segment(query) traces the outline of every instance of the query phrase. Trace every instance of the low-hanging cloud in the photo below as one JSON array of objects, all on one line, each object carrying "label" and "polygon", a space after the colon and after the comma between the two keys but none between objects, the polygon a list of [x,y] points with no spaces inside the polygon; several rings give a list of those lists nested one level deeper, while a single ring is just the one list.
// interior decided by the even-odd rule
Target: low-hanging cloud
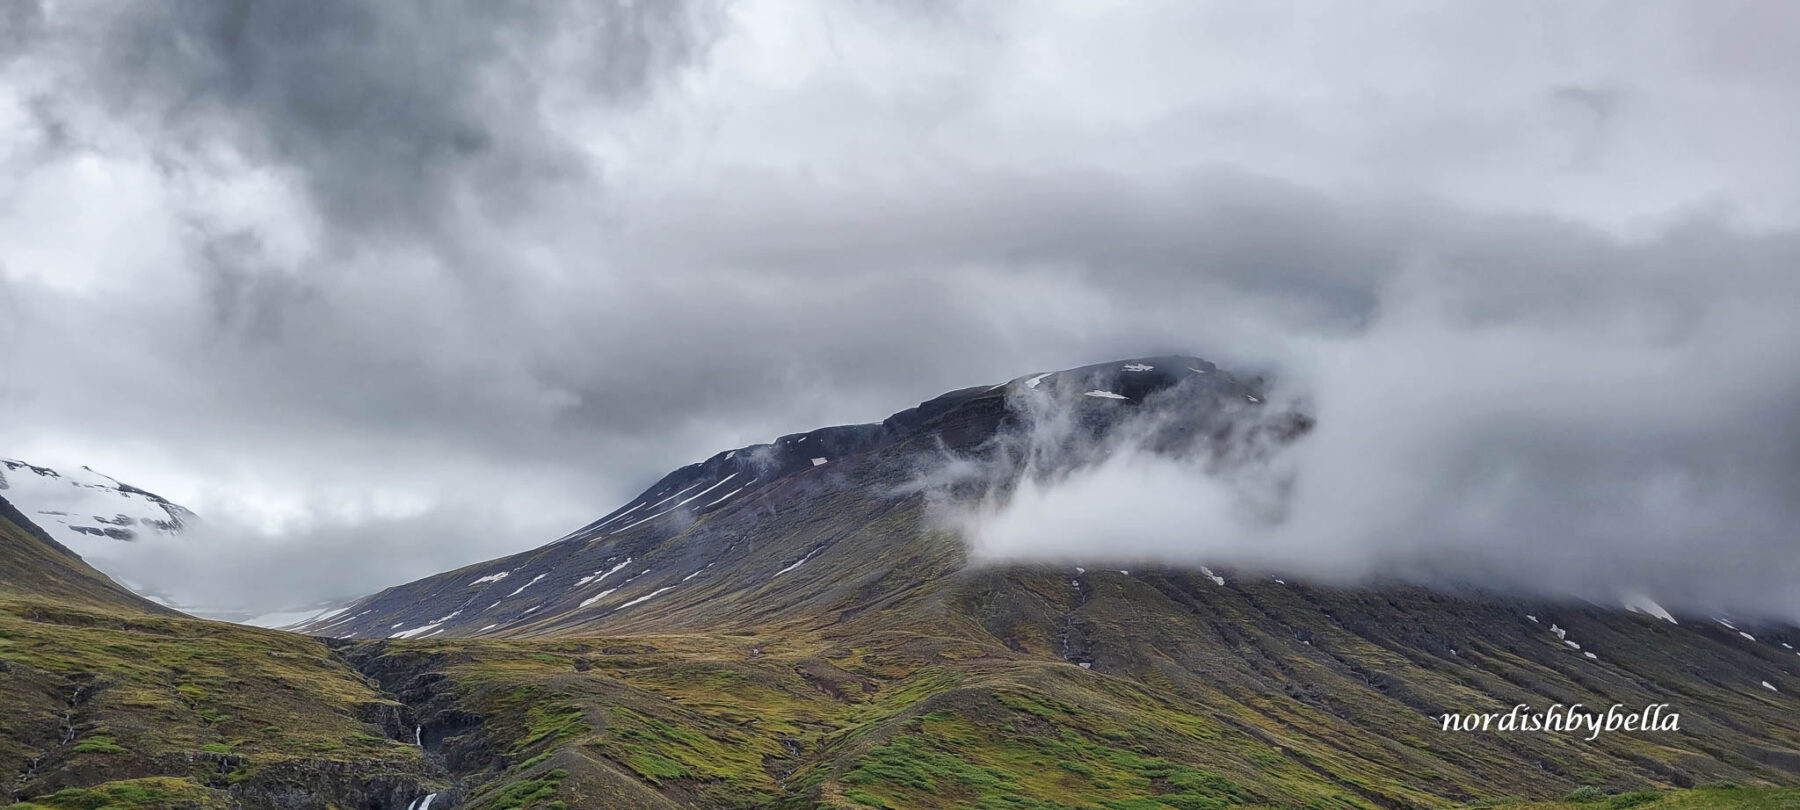
[{"label": "low-hanging cloud", "polygon": [[[1704,228],[1649,243],[1599,240],[1566,245],[1555,228],[1517,228],[1518,246],[1441,252],[1389,278],[1365,329],[1311,343],[1292,357],[1275,392],[1317,423],[1291,445],[1260,445],[1252,463],[1224,459],[1211,447],[1149,447],[1134,426],[1049,474],[1008,467],[1007,487],[960,517],[979,559],[1206,564],[1299,574],[1338,583],[1396,580],[1448,583],[1608,602],[1642,594],[1679,609],[1800,618],[1800,560],[1793,528],[1800,514],[1800,373],[1800,281],[1788,271],[1800,257],[1792,237],[1749,239]],[[1061,417],[1034,418],[1032,443],[1060,446]],[[1155,424],[1165,410],[1151,402],[1133,421]],[[1507,250],[1531,250],[1533,260],[1508,259]],[[1021,390],[1028,406],[1045,396]]]}]

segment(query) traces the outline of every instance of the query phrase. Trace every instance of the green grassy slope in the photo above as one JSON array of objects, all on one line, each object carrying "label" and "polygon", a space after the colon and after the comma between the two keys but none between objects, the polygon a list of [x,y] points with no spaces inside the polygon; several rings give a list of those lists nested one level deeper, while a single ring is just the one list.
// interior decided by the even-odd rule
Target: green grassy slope
[{"label": "green grassy slope", "polygon": [[314,807],[404,803],[447,782],[417,748],[388,738],[403,735],[405,708],[380,693],[321,642],[301,636],[188,618],[125,594],[73,556],[45,543],[14,515],[0,517],[0,690],[0,799],[60,807]]},{"label": "green grassy slope", "polygon": [[[1232,573],[1224,586],[1192,573],[1145,568],[1131,570],[965,569],[957,539],[931,530],[921,502],[859,496],[886,490],[879,477],[843,489],[812,485],[819,509],[790,508],[759,516],[754,537],[770,570],[826,542],[830,547],[782,577],[740,576],[725,563],[632,611],[594,616],[575,611],[528,627],[539,638],[496,642],[387,642],[386,650],[457,650],[450,660],[567,643],[614,650],[558,677],[580,681],[604,674],[660,694],[692,681],[708,686],[680,696],[687,709],[743,698],[739,682],[787,684],[778,700],[726,708],[727,723],[762,717],[799,695],[815,717],[757,743],[795,771],[785,784],[749,772],[739,782],[695,765],[632,768],[630,754],[608,757],[614,771],[671,797],[714,789],[765,796],[780,807],[867,801],[897,807],[979,806],[1008,796],[1071,807],[1180,795],[1152,760],[1217,775],[1239,792],[1171,799],[1199,806],[1218,801],[1284,806],[1423,807],[1512,796],[1551,798],[1588,784],[1614,790],[1681,787],[1719,779],[1790,784],[1800,772],[1799,656],[1779,646],[1784,630],[1758,631],[1755,643],[1709,621],[1668,622],[1622,611],[1437,593],[1404,586],[1349,592]],[[1445,734],[1435,719],[1444,712],[1505,711],[1520,702],[1541,709],[1558,702],[1597,706],[1669,703],[1684,716],[1681,735],[1610,733],[1590,742],[1564,734]],[[728,534],[705,518],[663,542],[670,555],[706,546],[708,534]],[[683,758],[663,749],[644,762],[711,762],[701,747]],[[1058,743],[1024,750],[1009,742],[1024,729]],[[691,711],[659,718],[672,730],[704,725]],[[899,714],[885,719],[843,704],[883,703]],[[638,669],[637,644],[659,651],[658,666]],[[705,652],[687,661],[666,645],[672,637]],[[981,763],[985,771],[945,771],[950,760]],[[504,714],[477,701],[458,710],[481,716]],[[1553,623],[1584,646],[1578,652],[1549,631]],[[457,683],[468,668],[444,668],[444,683]],[[606,697],[579,704],[603,713]],[[1068,707],[1043,714],[1024,705]],[[614,599],[647,595],[649,584]],[[791,741],[808,755],[782,754]]]},{"label": "green grassy slope", "polygon": [[32,594],[43,597],[113,606],[147,612],[170,614],[174,613],[130,592],[87,564],[78,556],[32,523],[9,502],[0,497],[0,591]]},{"label": "green grassy slope", "polygon": [[[1556,664],[1557,644],[1502,665],[1476,644],[1457,652],[1481,663],[1443,662],[1391,641],[1355,651],[1361,676],[1339,672],[1328,662],[1353,642],[1317,636],[1314,645],[1280,643],[1235,617],[1241,638],[1217,643],[1203,670],[1138,639],[1119,639],[1119,647],[1144,656],[1139,664],[1088,670],[993,636],[951,598],[920,600],[944,612],[897,617],[868,614],[850,623],[717,632],[545,639],[340,642],[349,656],[420,713],[428,746],[463,768],[473,808],[543,807],[887,808],[1431,808],[1562,796],[1584,785],[1605,793],[1672,789],[1718,779],[1789,784],[1796,728],[1786,703],[1723,689],[1717,698],[1677,697],[1694,719],[1687,735],[1604,735],[1593,742],[1555,735],[1446,735],[1414,703],[1429,699],[1472,710],[1503,710],[1520,693],[1593,705],[1638,700],[1630,675]],[[950,588],[970,598],[1053,586],[1042,573],[1016,570],[981,573]],[[1720,722],[1756,726],[1749,739],[1737,739]],[[1395,595],[1424,611],[1436,597]],[[1149,611],[1134,617],[1134,627],[1156,626]],[[1315,659],[1303,650],[1331,645]]]}]

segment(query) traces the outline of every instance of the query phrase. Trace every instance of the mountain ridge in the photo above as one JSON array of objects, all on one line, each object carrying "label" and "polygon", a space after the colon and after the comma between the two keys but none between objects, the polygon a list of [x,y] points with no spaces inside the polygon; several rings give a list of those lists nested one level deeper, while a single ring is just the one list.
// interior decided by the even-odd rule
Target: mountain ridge
[{"label": "mountain ridge", "polygon": [[180,615],[137,594],[86,563],[79,554],[56,540],[0,494],[0,531],[6,542],[0,545],[0,589],[9,588],[57,597],[166,615]]},{"label": "mountain ridge", "polygon": [[191,510],[147,490],[125,483],[83,465],[78,473],[68,473],[17,459],[0,457],[0,488],[32,522],[84,556],[103,548],[106,541],[133,542],[142,531],[176,536],[197,518]]},{"label": "mountain ridge", "polygon": [[[755,517],[778,508],[780,490],[801,497],[848,466],[855,467],[871,454],[911,441],[915,455],[937,452],[976,452],[1020,416],[1008,408],[1008,391],[1058,392],[1100,412],[1138,405],[1153,394],[1186,384],[1194,396],[1237,400],[1247,407],[1262,407],[1262,392],[1205,360],[1185,355],[1131,359],[1021,376],[1002,383],[957,389],[896,413],[879,422],[829,427],[781,436],[771,442],[723,451],[670,472],[632,499],[581,528],[543,546],[464,567],[391,588],[287,629],[347,637],[395,635],[404,632],[439,635],[470,631],[495,622],[475,622],[475,616],[507,616],[504,626],[531,617],[534,623],[548,618],[522,604],[519,611],[496,610],[534,587],[533,598],[553,588],[584,589],[575,604],[651,579],[662,579],[654,569],[636,566],[662,541],[709,517],[733,512],[747,521],[742,534],[755,535]],[[431,617],[420,615],[419,590],[455,581],[495,600],[483,609],[473,594]],[[678,579],[660,585],[679,585],[724,561],[730,549],[692,566],[678,559],[667,562],[687,567]],[[804,563],[807,552],[816,552],[829,540],[824,539],[768,570],[774,577]],[[871,486],[891,492],[907,483],[886,474]],[[391,618],[430,619],[440,617],[445,621],[420,621],[403,629],[394,627]],[[587,567],[580,576],[561,576],[567,566]],[[383,603],[402,608],[405,615],[384,613]],[[587,553],[603,547],[620,553]],[[374,633],[382,625],[397,633]]]},{"label": "mountain ridge", "polygon": [[[956,391],[896,422],[784,437],[751,453],[728,451],[672,472],[628,503],[546,546],[389,589],[310,625],[323,639],[63,600],[0,585],[0,754],[18,753],[14,795],[31,809],[103,806],[110,795],[180,794],[139,808],[539,808],[1134,810],[1407,810],[1573,796],[1665,810],[1793,805],[1800,780],[1800,632],[1792,628],[1394,585],[1336,589],[1223,567],[970,565],[961,535],[938,518],[939,501],[989,497],[993,481],[936,475],[965,461],[1003,472],[1058,451],[1018,440],[1044,402],[1058,403],[1059,441],[1101,448],[1137,408],[1158,408],[1151,440],[1175,447],[1303,435],[1311,421],[1266,405],[1260,389],[1186,357],[1181,364],[1128,360]],[[1440,715],[1573,705],[1670,706],[1681,715],[1680,733],[1506,734],[1444,732]],[[0,542],[69,557],[19,532]]]}]

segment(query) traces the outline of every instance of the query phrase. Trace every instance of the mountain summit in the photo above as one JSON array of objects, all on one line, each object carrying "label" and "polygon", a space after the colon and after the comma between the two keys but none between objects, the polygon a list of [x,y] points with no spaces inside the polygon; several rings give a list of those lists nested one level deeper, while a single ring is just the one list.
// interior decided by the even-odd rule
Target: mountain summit
[{"label": "mountain summit", "polygon": [[116,542],[134,542],[152,534],[178,535],[195,521],[195,513],[158,495],[124,483],[84,466],[69,472],[14,459],[0,458],[0,492],[31,520],[61,542],[86,558]]},{"label": "mountain summit", "polygon": [[[414,638],[437,636],[562,634],[652,623],[660,627],[711,625],[733,615],[746,620],[865,609],[870,602],[902,597],[927,581],[962,565],[961,545],[923,528],[920,487],[908,485],[951,458],[985,458],[1004,451],[1003,440],[1030,429],[1032,418],[1019,399],[1036,398],[1066,408],[1089,432],[1102,433],[1147,404],[1177,401],[1190,429],[1224,430],[1264,403],[1260,389],[1197,357],[1172,356],[1134,359],[1019,377],[1007,382],[953,391],[874,423],[823,428],[725,452],[675,470],[623,505],[544,547],[401,585],[290,629],[333,636]],[[1304,429],[1305,420],[1292,417],[1294,430]]]}]

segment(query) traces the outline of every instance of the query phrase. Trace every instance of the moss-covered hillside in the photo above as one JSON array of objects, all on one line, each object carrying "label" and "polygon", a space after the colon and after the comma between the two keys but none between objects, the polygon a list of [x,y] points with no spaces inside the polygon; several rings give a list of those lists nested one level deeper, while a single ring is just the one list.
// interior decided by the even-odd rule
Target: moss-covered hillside
[{"label": "moss-covered hillside", "polygon": [[[1010,646],[948,612],[941,619],[882,629],[879,618],[839,625],[721,633],[639,634],[589,638],[338,642],[346,656],[418,712],[426,747],[462,774],[470,807],[906,808],[1436,808],[1560,797],[1582,789],[1613,802],[1615,794],[1665,791],[1727,779],[1766,785],[1789,782],[1795,725],[1777,699],[1763,703],[1750,691],[1720,688],[1714,697],[1678,696],[1692,714],[1686,735],[1610,734],[1591,741],[1560,735],[1447,735],[1416,705],[1426,700],[1496,711],[1525,696],[1600,704],[1635,701],[1644,686],[1555,659],[1557,644],[1509,657],[1479,642],[1441,660],[1400,643],[1315,637],[1335,655],[1351,649],[1363,662],[1360,676],[1336,672],[1325,661],[1279,649],[1249,617],[1232,618],[1242,636],[1212,670],[1197,675],[1150,647],[1137,648],[1153,660],[1107,672]],[[993,578],[1032,582],[1034,574],[995,572]],[[1747,741],[1719,724],[1757,728]],[[1741,795],[1783,800],[1797,794],[1753,791]],[[983,582],[983,594],[1007,589],[1005,583]]]},{"label": "moss-covered hillside", "polygon": [[130,595],[68,553],[44,540],[14,512],[0,518],[0,670],[0,799],[53,807],[398,807],[448,784],[446,776],[414,746],[400,741],[411,729],[405,708],[383,694],[321,642],[306,637],[184,617]]}]

